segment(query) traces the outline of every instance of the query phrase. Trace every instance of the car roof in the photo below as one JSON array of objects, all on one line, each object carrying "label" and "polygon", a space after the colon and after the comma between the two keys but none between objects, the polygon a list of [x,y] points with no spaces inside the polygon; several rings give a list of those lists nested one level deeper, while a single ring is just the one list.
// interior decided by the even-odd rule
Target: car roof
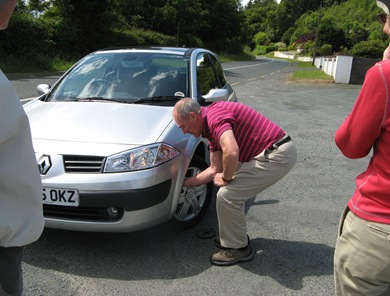
[{"label": "car roof", "polygon": [[202,48],[198,48],[176,47],[163,47],[149,46],[147,47],[124,47],[108,48],[95,51],[93,54],[105,52],[144,52],[167,53],[183,55],[190,55],[192,52],[197,51],[204,51],[212,53],[210,51]]}]

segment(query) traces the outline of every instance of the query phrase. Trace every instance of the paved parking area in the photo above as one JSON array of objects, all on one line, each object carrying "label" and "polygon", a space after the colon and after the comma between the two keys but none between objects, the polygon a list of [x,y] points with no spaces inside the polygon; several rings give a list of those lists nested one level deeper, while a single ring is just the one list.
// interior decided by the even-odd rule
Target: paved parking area
[{"label": "paved parking area", "polygon": [[214,203],[203,221],[196,227],[185,232],[173,230],[168,224],[141,232],[126,234],[107,234],[46,230],[40,240],[27,248],[23,267],[25,271],[25,296],[48,295],[182,295],[251,295],[255,296],[318,295],[333,295],[333,255],[339,217],[354,188],[354,177],[365,168],[369,159],[349,160],[340,154],[332,139],[336,129],[351,109],[360,87],[356,85],[338,85],[330,83],[298,83],[288,81],[293,68],[289,67],[277,73],[235,85],[240,101],[252,106],[279,124],[290,134],[298,148],[298,162],[292,171],[282,180],[261,194],[249,200],[247,206],[248,230],[256,255],[253,261],[225,268],[211,266],[209,256],[216,250],[211,239],[200,239],[195,235],[199,229],[207,227],[218,229]]}]

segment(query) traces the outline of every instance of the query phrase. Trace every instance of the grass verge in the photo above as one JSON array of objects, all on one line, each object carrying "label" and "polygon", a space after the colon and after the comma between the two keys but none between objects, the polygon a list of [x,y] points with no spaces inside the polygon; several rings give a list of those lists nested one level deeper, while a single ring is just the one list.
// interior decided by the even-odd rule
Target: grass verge
[{"label": "grass verge", "polygon": [[[297,65],[297,70],[296,70],[292,73],[291,80],[294,81],[311,81],[309,80],[315,81],[332,82],[334,81],[333,77],[327,74],[323,71],[312,65],[312,62],[307,62],[289,59],[286,60],[290,61],[292,63],[296,63]],[[266,56],[270,58],[281,59],[283,58],[280,58],[274,57],[274,52],[272,52],[266,55]]]},{"label": "grass verge", "polygon": [[313,65],[312,66],[312,62],[305,62],[292,60],[298,64],[297,67],[298,70],[294,71],[291,77],[292,82],[293,81],[304,80],[312,80],[319,81],[330,82],[334,81],[333,77],[329,75],[328,75],[323,71],[317,68]]}]

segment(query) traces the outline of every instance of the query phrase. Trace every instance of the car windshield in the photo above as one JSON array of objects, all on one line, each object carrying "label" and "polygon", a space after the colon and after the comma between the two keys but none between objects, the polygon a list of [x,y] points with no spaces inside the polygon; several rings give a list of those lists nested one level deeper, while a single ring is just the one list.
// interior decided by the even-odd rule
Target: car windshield
[{"label": "car windshield", "polygon": [[160,97],[158,98],[186,97],[189,93],[188,68],[188,59],[181,55],[156,53],[124,52],[106,52],[108,51],[89,55],[82,60],[50,91],[45,100],[48,101],[81,101],[85,102],[92,101],[96,101],[105,102],[110,101],[117,102],[132,103],[140,99]]}]

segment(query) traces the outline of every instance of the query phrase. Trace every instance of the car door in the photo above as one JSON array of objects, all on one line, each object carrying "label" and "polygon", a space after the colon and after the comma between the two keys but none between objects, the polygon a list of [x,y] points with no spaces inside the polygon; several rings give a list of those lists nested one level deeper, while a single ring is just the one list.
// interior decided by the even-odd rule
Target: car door
[{"label": "car door", "polygon": [[198,54],[196,60],[197,86],[197,97],[199,101],[205,104],[209,104],[216,101],[223,100],[228,100],[230,95],[232,91],[231,87],[228,85],[221,65],[215,56],[206,52],[202,52]]}]

